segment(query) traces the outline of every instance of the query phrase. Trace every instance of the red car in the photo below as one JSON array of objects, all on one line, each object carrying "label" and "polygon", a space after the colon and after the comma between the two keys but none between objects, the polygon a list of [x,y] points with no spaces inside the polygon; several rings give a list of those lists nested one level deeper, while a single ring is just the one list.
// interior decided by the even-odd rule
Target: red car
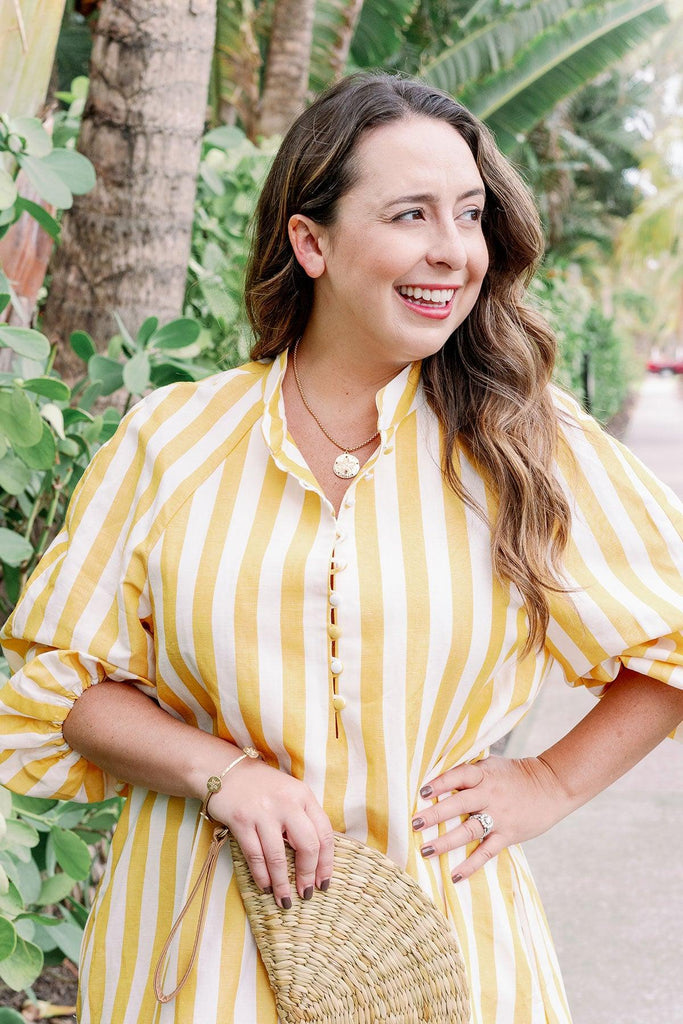
[{"label": "red car", "polygon": [[652,373],[677,374],[683,374],[683,359],[679,359],[663,357],[656,357],[647,362],[647,370]]}]

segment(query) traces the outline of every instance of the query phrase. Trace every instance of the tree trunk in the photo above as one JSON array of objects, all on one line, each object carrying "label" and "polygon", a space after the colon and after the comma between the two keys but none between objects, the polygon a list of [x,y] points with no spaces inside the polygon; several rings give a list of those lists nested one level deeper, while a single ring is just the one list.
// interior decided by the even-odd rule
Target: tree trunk
[{"label": "tree trunk", "polygon": [[255,29],[255,23],[258,13],[252,0],[218,0],[214,63],[213,104],[215,121],[220,124],[234,124],[238,117],[248,137],[255,142],[260,100],[260,80],[262,60]]},{"label": "tree trunk", "polygon": [[344,75],[352,41],[363,6],[364,0],[344,0],[336,5],[342,14],[342,23],[339,29],[334,43],[329,54],[329,65],[331,73],[331,82],[338,82]]},{"label": "tree trunk", "polygon": [[265,81],[261,102],[259,133],[266,137],[277,134],[284,134],[304,106],[307,92],[315,6],[315,0],[276,0],[267,63]]},{"label": "tree trunk", "polygon": [[[88,330],[100,348],[115,331],[114,310],[133,333],[147,316],[156,315],[163,321],[181,314],[190,244],[197,171],[204,123],[215,28],[215,0],[150,0],[142,5],[132,0],[108,0],[102,7],[93,45],[90,91],[78,147],[94,163],[98,182],[92,192],[78,198],[62,222],[62,238],[53,263],[53,277],[42,326],[49,338],[63,343],[75,329]],[[78,372],[69,348],[62,343],[58,364],[64,373]]]}]

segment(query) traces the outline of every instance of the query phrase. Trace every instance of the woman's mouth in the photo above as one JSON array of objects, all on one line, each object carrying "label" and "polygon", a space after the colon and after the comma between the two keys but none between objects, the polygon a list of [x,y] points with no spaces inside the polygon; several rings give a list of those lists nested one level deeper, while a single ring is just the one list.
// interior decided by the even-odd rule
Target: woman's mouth
[{"label": "woman's mouth", "polygon": [[445,319],[451,312],[454,296],[457,289],[453,288],[431,288],[419,286],[402,286],[395,289],[405,305],[418,314],[437,319]]}]

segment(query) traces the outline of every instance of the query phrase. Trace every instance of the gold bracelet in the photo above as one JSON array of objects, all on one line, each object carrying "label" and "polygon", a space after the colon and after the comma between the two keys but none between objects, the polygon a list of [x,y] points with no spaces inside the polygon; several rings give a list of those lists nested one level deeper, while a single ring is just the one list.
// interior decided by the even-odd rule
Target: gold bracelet
[{"label": "gold bracelet", "polygon": [[248,746],[243,748],[243,753],[231,762],[227,766],[219,775],[212,775],[206,780],[207,792],[202,803],[200,815],[210,822],[215,822],[208,812],[208,805],[211,797],[222,789],[222,781],[226,774],[238,764],[245,759],[258,759],[262,756],[254,747]]}]

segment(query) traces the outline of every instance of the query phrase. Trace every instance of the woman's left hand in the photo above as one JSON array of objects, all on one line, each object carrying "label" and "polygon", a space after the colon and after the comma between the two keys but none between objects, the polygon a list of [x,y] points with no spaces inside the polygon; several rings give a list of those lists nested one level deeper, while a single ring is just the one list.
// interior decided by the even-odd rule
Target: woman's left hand
[{"label": "woman's left hand", "polygon": [[[413,822],[413,829],[419,831],[441,823],[447,823],[462,816],[466,819],[438,837],[424,844],[421,852],[424,857],[435,857],[476,841],[478,845],[466,859],[452,870],[453,881],[459,881],[470,876],[508,846],[534,837],[544,832],[572,810],[574,805],[562,788],[552,769],[541,757],[514,759],[492,756],[476,763],[460,765],[431,780],[420,792],[424,799],[441,797],[432,807],[419,811]],[[483,826],[478,819],[466,816],[483,812],[493,818],[493,829],[482,842]]]}]

